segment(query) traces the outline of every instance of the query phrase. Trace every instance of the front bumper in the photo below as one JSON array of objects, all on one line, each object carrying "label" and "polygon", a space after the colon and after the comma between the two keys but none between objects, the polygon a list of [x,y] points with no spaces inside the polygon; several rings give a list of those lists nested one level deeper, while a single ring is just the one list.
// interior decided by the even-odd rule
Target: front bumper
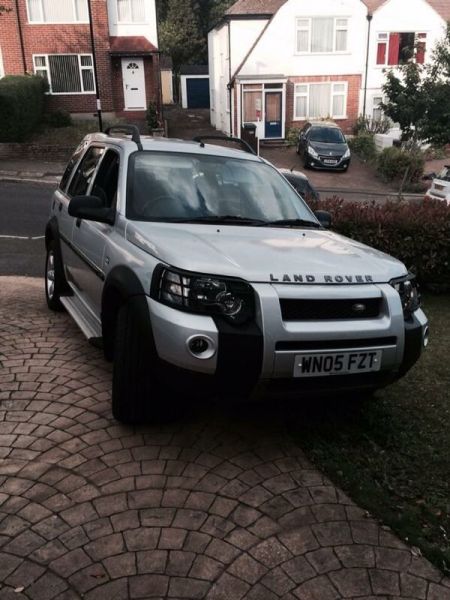
[{"label": "front bumper", "polygon": [[[420,357],[428,331],[428,322],[422,310],[416,311],[410,320],[405,321],[398,293],[389,285],[310,286],[254,284],[257,301],[257,321],[244,327],[233,327],[223,320],[180,312],[148,298],[154,338],[158,354],[163,362],[175,368],[183,379],[195,374],[203,376],[203,381],[222,391],[237,391],[248,394],[257,384],[263,383],[284,391],[342,390],[382,387],[403,376]],[[382,297],[382,309],[380,315],[373,319],[308,321],[283,321],[280,306],[280,298],[319,298],[330,299]],[[304,378],[293,376],[296,358],[302,353],[312,349],[325,352],[331,349],[344,352],[363,349],[382,350],[381,371],[372,373]],[[213,342],[215,352],[207,358],[197,358],[189,351],[187,340],[196,335],[205,336]]]},{"label": "front bumper", "polygon": [[306,156],[306,164],[311,168],[323,170],[340,170],[344,171],[347,170],[350,164],[351,158],[349,157],[345,159],[340,159],[337,163],[333,164],[326,164],[323,157],[315,158],[308,154]]}]

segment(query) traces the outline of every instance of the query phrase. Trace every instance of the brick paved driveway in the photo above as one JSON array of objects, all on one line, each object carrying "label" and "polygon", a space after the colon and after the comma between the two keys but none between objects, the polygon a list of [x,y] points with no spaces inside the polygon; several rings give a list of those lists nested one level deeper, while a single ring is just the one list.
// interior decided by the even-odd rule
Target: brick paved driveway
[{"label": "brick paved driveway", "polygon": [[130,598],[187,598],[269,600],[405,599],[450,600],[450,582],[424,560],[415,556],[387,530],[380,527],[310,465],[301,452],[286,436],[281,417],[273,409],[257,410],[252,417],[213,407],[194,412],[177,423],[160,427],[127,428],[111,420],[109,401],[111,371],[100,351],[88,345],[67,315],[51,315],[44,306],[42,282],[30,279],[0,278],[0,440],[0,599],[123,600]]}]

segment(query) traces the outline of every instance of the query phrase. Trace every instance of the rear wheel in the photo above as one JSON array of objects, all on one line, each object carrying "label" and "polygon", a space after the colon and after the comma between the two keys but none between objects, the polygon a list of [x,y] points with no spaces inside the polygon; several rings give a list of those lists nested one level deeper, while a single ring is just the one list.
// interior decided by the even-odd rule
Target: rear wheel
[{"label": "rear wheel", "polygon": [[58,246],[55,240],[53,240],[48,244],[45,269],[45,288],[47,305],[51,310],[60,312],[65,309],[61,303],[60,298],[64,289],[65,280],[62,263]]},{"label": "rear wheel", "polygon": [[[119,309],[115,333],[112,402],[112,411],[115,418],[123,423],[135,424],[162,419],[167,416],[167,412],[162,410],[163,404],[162,384],[160,378],[159,360],[150,331],[146,331],[142,326],[139,307],[129,301]],[[171,399],[167,397],[166,402],[171,403]]]}]

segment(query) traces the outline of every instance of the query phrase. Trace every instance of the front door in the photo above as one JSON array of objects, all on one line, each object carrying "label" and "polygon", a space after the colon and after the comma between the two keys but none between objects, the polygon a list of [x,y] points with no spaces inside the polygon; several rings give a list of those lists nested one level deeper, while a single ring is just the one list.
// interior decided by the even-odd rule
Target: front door
[{"label": "front door", "polygon": [[144,69],[144,62],[142,58],[122,58],[122,71],[124,94],[124,104],[125,110],[146,110],[146,105],[145,76]]},{"label": "front door", "polygon": [[282,92],[265,92],[265,138],[282,138]]}]

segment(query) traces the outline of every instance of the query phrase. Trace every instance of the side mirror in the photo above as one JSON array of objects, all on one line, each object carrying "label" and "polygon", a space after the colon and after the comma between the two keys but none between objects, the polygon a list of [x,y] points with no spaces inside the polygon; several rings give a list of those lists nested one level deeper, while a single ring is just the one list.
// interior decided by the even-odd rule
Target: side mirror
[{"label": "side mirror", "polygon": [[99,222],[113,225],[115,221],[115,210],[111,208],[105,207],[101,199],[96,196],[76,196],[71,199],[68,208],[68,212],[70,216],[79,219]]},{"label": "side mirror", "polygon": [[327,211],[319,210],[315,212],[315,216],[316,216],[320,223],[324,228],[329,229],[331,226],[332,222],[332,218],[331,214]]}]

